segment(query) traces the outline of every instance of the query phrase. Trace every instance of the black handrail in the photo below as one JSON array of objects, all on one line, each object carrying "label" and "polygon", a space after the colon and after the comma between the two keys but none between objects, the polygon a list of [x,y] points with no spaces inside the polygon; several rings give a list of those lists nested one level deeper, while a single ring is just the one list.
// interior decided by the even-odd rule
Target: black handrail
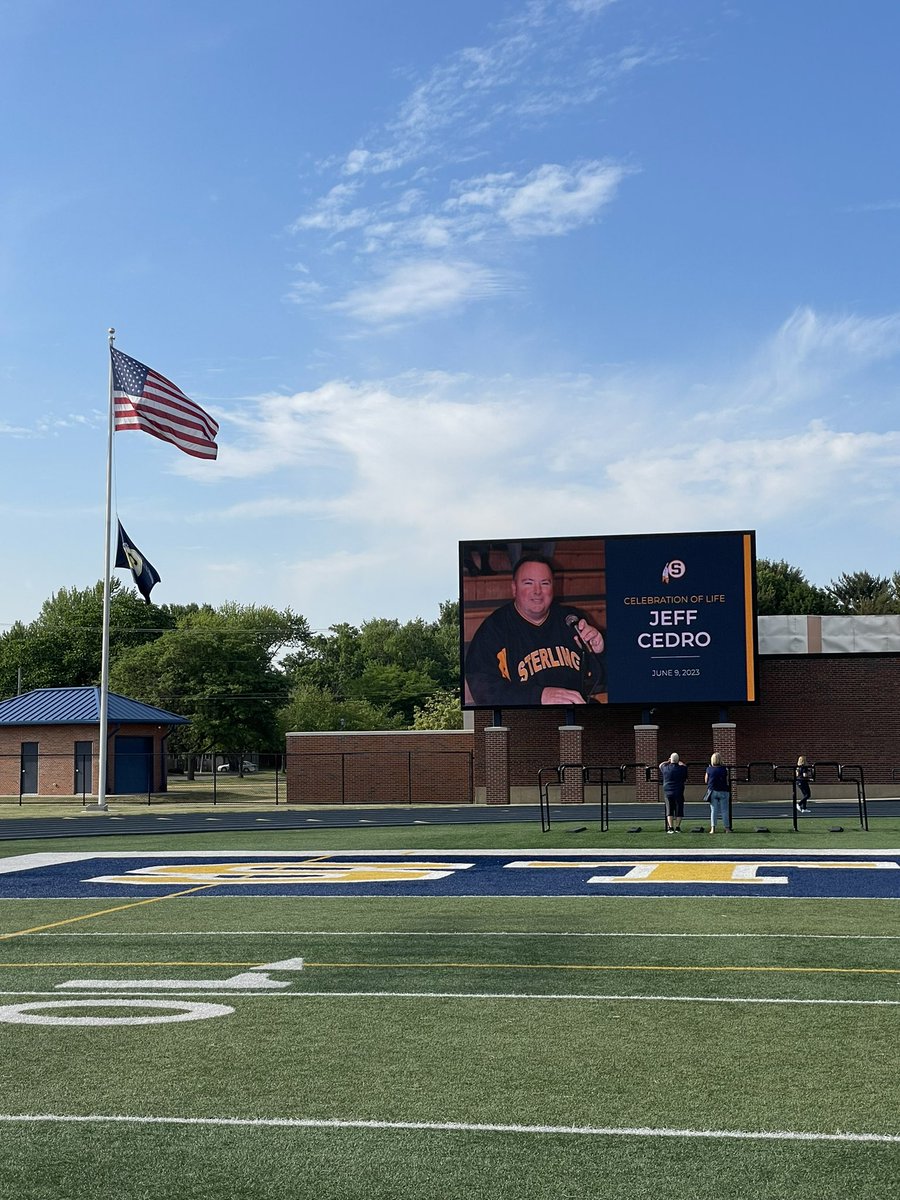
[{"label": "black handrail", "polygon": [[[829,762],[813,763],[813,778],[815,778],[815,767],[836,767],[839,781],[847,781],[855,784],[857,792],[857,800],[860,826],[864,831],[868,831],[867,803],[866,799],[863,767],[858,764],[845,764]],[[846,774],[849,772],[857,772],[858,774]]]},{"label": "black handrail", "polygon": [[[643,762],[639,763],[634,762],[632,763],[625,763],[620,766],[621,778],[621,782],[627,782],[627,775],[629,770],[633,770],[637,773],[638,770],[643,770],[645,781],[651,781],[653,777],[653,772],[659,769]],[[637,781],[637,774],[635,774],[635,781]]]},{"label": "black handrail", "polygon": [[[540,769],[538,773],[539,803],[542,832],[548,832],[551,825],[549,791],[550,786],[557,786],[561,788],[567,771],[576,769],[582,773],[582,783],[584,783],[584,777],[585,767],[581,762],[559,763],[554,767],[545,767]],[[556,777],[545,783],[543,777],[546,772],[552,773]]]},{"label": "black handrail", "polygon": [[549,832],[551,824],[549,789],[555,786],[562,787],[566,772],[570,770],[581,770],[582,786],[600,786],[600,832],[606,832],[609,828],[609,789],[611,785],[623,785],[627,783],[627,773],[629,769],[638,768],[645,771],[645,778],[650,779],[650,769],[645,763],[615,764],[562,763],[552,767],[542,767],[538,773],[539,807],[542,832]]},{"label": "black handrail", "polygon": [[[869,831],[863,767],[858,764],[845,764],[831,760],[820,760],[806,765],[809,779],[815,782],[819,772],[832,767],[835,771],[839,782],[852,782],[856,787],[858,811],[860,827],[863,831]],[[772,776],[775,781],[790,782],[792,790],[792,825],[794,832],[798,830],[797,815],[798,811],[797,794],[797,764],[772,764]]]},{"label": "black handrail", "polygon": [[538,773],[539,803],[541,826],[542,832],[548,832],[550,828],[550,814],[549,787],[553,785],[553,781],[544,783],[543,778],[545,772],[551,772],[555,777],[555,785],[560,786],[560,778],[559,767],[542,767]]},{"label": "black handrail", "polygon": [[[600,786],[600,832],[606,832],[609,828],[609,791],[610,783],[620,784],[624,782],[622,767],[603,764],[599,765],[587,765],[583,767],[582,776],[584,786]],[[608,778],[608,772],[613,772],[613,778]],[[599,778],[596,777],[599,772]]]}]

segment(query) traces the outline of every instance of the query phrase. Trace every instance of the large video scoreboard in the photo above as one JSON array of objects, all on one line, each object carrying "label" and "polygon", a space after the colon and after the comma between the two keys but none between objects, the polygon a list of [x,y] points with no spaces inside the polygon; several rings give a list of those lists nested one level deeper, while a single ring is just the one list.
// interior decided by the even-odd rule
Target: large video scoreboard
[{"label": "large video scoreboard", "polygon": [[461,654],[463,707],[533,707],[546,704],[597,703],[646,705],[689,702],[750,703],[757,701],[755,535],[752,530],[548,539],[536,538],[460,542]]}]

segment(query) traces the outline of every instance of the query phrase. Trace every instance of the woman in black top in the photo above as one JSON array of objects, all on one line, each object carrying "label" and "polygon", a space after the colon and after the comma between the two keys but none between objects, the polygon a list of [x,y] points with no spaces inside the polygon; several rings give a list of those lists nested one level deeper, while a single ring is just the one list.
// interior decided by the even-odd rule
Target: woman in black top
[{"label": "woman in black top", "polygon": [[809,813],[808,807],[811,796],[811,791],[809,782],[811,769],[807,763],[806,757],[801,755],[798,759],[797,765],[795,770],[797,787],[800,796],[797,807],[799,812]]}]

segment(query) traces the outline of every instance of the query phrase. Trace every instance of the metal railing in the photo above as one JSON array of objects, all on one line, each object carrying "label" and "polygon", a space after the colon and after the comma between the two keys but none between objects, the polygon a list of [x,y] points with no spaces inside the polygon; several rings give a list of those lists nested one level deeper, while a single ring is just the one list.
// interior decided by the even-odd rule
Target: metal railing
[{"label": "metal railing", "polygon": [[[565,763],[543,768],[538,772],[539,809],[542,832],[549,832],[551,825],[551,810],[550,788],[561,789],[567,772],[580,771],[583,785],[600,785],[600,832],[609,829],[609,811],[610,785],[619,786],[628,783],[628,771],[643,771],[645,780],[651,781],[659,767],[640,763],[595,766],[579,763]],[[733,786],[739,782],[758,783],[764,780],[774,783],[782,783],[791,787],[791,818],[794,831],[798,830],[798,810],[796,765],[757,760],[744,765],[724,763],[729,779],[727,822],[729,829],[733,823]],[[835,761],[819,761],[809,764],[809,779],[814,783],[824,773],[834,771],[837,781],[853,784],[860,828],[868,832],[868,805],[863,767],[858,764],[848,764]],[[701,768],[704,772],[709,763],[688,763],[687,767]],[[835,799],[828,808],[848,801]],[[895,768],[894,778],[900,778],[900,768]],[[666,808],[662,801],[664,824]]]},{"label": "metal railing", "polygon": [[646,779],[650,779],[651,768],[642,763],[615,764],[596,764],[565,763],[550,767],[541,768],[538,773],[539,809],[542,832],[547,832],[551,829],[550,787],[558,787],[561,792],[567,771],[580,771],[582,788],[589,786],[600,786],[600,832],[606,832],[609,827],[609,786],[625,786],[630,782],[628,776],[630,771],[644,771]]}]

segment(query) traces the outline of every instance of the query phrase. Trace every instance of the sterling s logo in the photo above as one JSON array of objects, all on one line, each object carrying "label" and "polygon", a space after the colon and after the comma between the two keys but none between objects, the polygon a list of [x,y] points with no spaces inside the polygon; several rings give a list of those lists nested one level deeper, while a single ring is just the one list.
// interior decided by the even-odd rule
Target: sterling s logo
[{"label": "sterling s logo", "polygon": [[665,564],[661,577],[663,583],[668,584],[672,581],[681,579],[686,573],[686,565],[682,560],[674,559]]}]

